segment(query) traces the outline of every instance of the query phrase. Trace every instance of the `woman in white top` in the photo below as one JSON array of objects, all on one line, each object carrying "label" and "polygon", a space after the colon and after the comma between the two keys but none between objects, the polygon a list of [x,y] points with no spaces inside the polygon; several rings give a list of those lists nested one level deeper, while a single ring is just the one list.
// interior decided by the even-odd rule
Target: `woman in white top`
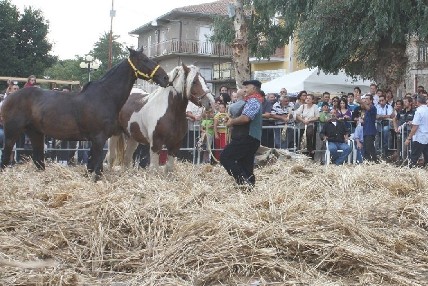
[{"label": "woman in white top", "polygon": [[302,105],[297,109],[295,114],[296,116],[296,121],[298,122],[297,126],[300,130],[300,134],[304,134],[305,125],[306,127],[306,138],[307,150],[309,154],[312,159],[314,158],[315,142],[315,133],[314,122],[319,121],[319,110],[317,106],[313,103],[314,99],[314,95],[309,93],[306,97],[306,103]]}]

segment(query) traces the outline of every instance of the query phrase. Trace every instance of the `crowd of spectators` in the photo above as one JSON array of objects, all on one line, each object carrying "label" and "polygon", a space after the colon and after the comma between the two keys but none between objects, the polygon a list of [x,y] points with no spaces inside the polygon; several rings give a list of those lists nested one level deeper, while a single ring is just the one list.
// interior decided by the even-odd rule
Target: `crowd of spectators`
[{"label": "crowd of spectators", "polygon": [[287,96],[285,87],[277,94],[267,94],[265,100],[263,111],[264,126],[262,144],[268,147],[282,148],[297,151],[305,151],[313,159],[315,150],[322,149],[323,145],[320,133],[324,125],[330,122],[343,122],[349,136],[357,152],[354,162],[362,162],[363,158],[370,161],[378,162],[380,158],[385,159],[406,160],[410,155],[412,144],[405,145],[405,139],[409,134],[416,109],[420,104],[418,98],[427,98],[427,93],[423,86],[419,86],[416,94],[409,93],[399,99],[394,99],[391,90],[383,91],[372,83],[369,93],[362,95],[359,87],[354,88],[353,93],[343,94],[339,96],[333,96],[327,91],[318,97],[303,91],[299,92],[297,97]]},{"label": "crowd of spectators", "polygon": [[[410,159],[414,136],[425,146],[424,138],[420,139],[416,132],[411,135],[416,108],[425,104],[423,98],[427,99],[427,92],[423,86],[419,86],[416,94],[407,94],[401,98],[395,100],[391,90],[382,90],[372,83],[369,93],[362,95],[360,88],[356,86],[351,94],[332,95],[327,91],[318,97],[305,91],[300,91],[297,96],[289,96],[285,87],[277,93],[263,94],[262,113],[263,123],[261,144],[267,147],[287,149],[296,152],[303,152],[315,160],[315,153],[324,147],[332,150],[333,162],[340,164],[344,162],[343,158],[349,151],[344,145],[351,138],[356,153],[355,162],[360,164],[364,160],[378,162],[380,158],[386,159],[393,158],[400,160]],[[221,151],[230,140],[225,123],[243,104],[243,90],[232,90],[222,85],[215,100],[215,112],[204,113],[203,109],[190,102],[186,111],[189,124],[188,133],[183,143],[182,159],[194,160],[194,151],[196,146],[204,146],[202,162],[218,161]],[[74,141],[69,142],[63,141],[58,148],[63,149],[73,149],[62,153],[53,153],[52,157],[70,163],[73,159],[78,142]],[[4,134],[1,113],[1,101],[20,88],[17,81],[9,80],[7,87],[0,95],[0,148],[4,143]],[[17,149],[27,149],[28,139],[24,136],[17,143]],[[37,86],[37,78],[31,75],[23,88]],[[47,147],[55,148],[55,139],[47,138]],[[418,152],[425,154],[424,147],[417,146]],[[340,136],[331,136],[332,132],[340,132]],[[419,133],[425,130],[424,124],[419,129]],[[61,91],[68,91],[68,87],[63,87]],[[201,138],[205,141],[201,144],[197,144]],[[337,152],[334,148],[338,149],[343,148],[342,152]],[[202,131],[205,136],[200,136]]]},{"label": "crowd of spectators", "polygon": [[[340,143],[346,143],[355,150],[354,162],[360,163],[366,160],[378,163],[380,159],[404,161],[410,157],[412,144],[405,145],[405,140],[411,131],[413,118],[417,107],[418,97],[427,98],[427,93],[422,85],[418,87],[418,92],[414,94],[409,93],[398,99],[394,98],[391,90],[382,90],[372,83],[369,93],[362,94],[360,87],[355,87],[352,93],[333,95],[327,91],[318,97],[303,90],[296,96],[288,96],[286,88],[282,88],[278,93],[265,93],[262,105],[262,114],[263,120],[261,145],[268,147],[287,149],[292,151],[305,153],[314,160],[316,151],[321,151],[326,145],[340,147],[344,150],[330,152],[333,158],[332,162],[339,164],[344,162],[342,157],[349,154],[349,149]],[[236,92],[231,93],[231,102],[225,103],[222,98],[227,91],[223,86],[220,95],[216,99],[216,106],[224,110],[223,106],[226,106],[226,111],[231,103],[236,101]],[[339,131],[336,126],[340,126],[340,132],[347,131],[340,135],[340,140],[326,136],[325,132]],[[209,144],[213,150],[221,150],[226,142],[213,141]],[[322,128],[328,125],[327,131]],[[227,134],[227,128],[222,130]]]}]

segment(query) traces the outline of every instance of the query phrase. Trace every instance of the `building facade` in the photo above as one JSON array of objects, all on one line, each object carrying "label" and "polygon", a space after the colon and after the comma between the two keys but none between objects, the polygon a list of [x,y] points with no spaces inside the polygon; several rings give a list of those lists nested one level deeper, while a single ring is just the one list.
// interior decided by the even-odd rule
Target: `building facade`
[{"label": "building facade", "polygon": [[409,42],[406,53],[409,61],[407,75],[403,86],[401,87],[399,92],[403,94],[407,92],[413,93],[417,91],[417,87],[421,85],[425,87],[425,90],[428,90],[428,42],[419,41],[416,37],[412,37]]},{"label": "building facade", "polygon": [[[215,16],[226,16],[228,4],[233,0],[221,0],[215,2],[198,5],[194,5],[177,8],[130,32],[130,34],[138,35],[138,45],[143,47],[146,54],[160,63],[165,70],[169,71],[181,63],[198,66],[214,94],[218,95],[220,87],[225,85],[232,89],[235,89],[234,71],[232,63],[232,50],[230,46],[223,44],[217,44],[210,41],[210,37],[213,33],[213,22]],[[150,92],[155,88],[142,81],[138,81],[142,88]]]},{"label": "building facade", "polygon": [[298,62],[297,57],[297,45],[295,39],[290,38],[289,44],[282,48],[278,48],[272,56],[268,59],[264,59],[250,58],[251,67],[252,73],[252,77],[261,81],[262,82],[267,82],[284,75],[293,72],[306,68],[306,66],[302,63]]}]

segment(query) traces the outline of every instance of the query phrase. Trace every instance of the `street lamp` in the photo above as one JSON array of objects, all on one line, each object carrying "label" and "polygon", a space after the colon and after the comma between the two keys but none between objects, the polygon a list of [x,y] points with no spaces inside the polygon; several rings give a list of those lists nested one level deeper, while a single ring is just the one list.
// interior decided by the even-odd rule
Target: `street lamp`
[{"label": "street lamp", "polygon": [[90,75],[92,70],[96,70],[100,67],[101,63],[101,61],[88,54],[88,55],[85,56],[84,61],[83,60],[80,64],[80,68],[85,69],[87,69],[88,73],[88,82],[91,81],[91,77]]}]

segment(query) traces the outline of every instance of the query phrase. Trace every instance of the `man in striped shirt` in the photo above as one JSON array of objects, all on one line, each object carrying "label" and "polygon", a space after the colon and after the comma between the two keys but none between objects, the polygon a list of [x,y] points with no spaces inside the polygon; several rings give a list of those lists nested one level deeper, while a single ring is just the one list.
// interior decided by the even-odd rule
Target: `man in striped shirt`
[{"label": "man in striped shirt", "polygon": [[241,114],[235,118],[229,118],[226,124],[227,127],[232,127],[231,141],[224,149],[220,156],[220,162],[226,170],[235,180],[238,185],[243,185],[252,188],[255,186],[254,165],[255,154],[260,145],[262,126],[262,107],[263,98],[260,92],[261,82],[257,80],[243,81],[245,88],[245,104]]}]

